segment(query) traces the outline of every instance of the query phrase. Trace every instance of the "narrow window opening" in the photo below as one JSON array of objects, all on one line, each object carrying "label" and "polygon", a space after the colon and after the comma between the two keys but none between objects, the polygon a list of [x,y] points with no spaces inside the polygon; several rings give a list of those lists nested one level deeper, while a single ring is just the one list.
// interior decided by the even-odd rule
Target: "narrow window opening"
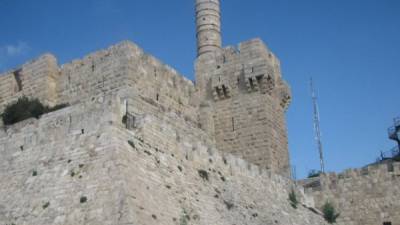
[{"label": "narrow window opening", "polygon": [[252,73],[254,73],[254,67],[252,67],[251,70]]},{"label": "narrow window opening", "polygon": [[220,95],[220,91],[218,87],[215,87],[216,92],[218,95],[219,96]]},{"label": "narrow window opening", "polygon": [[222,84],[222,90],[224,95],[227,96],[227,89],[224,84],[223,86]]},{"label": "narrow window opening", "polygon": [[253,81],[250,77],[249,79],[250,87],[253,88],[254,86]]},{"label": "narrow window opening", "polygon": [[219,77],[219,83],[221,81],[221,77]]},{"label": "narrow window opening", "polygon": [[384,222],[383,225],[392,225],[392,222]]},{"label": "narrow window opening", "polygon": [[158,69],[154,68],[154,76],[157,77],[157,70]]},{"label": "narrow window opening", "polygon": [[233,117],[231,118],[232,122],[232,131],[235,131],[235,122]]},{"label": "narrow window opening", "polygon": [[22,91],[22,87],[21,72],[22,70],[20,69],[18,70],[17,70],[13,72],[14,78],[17,84],[17,92],[18,92]]},{"label": "narrow window opening", "polygon": [[157,92],[156,96],[156,100],[159,101],[159,94]]},{"label": "narrow window opening", "polygon": [[135,116],[127,112],[125,116],[123,117],[122,122],[126,125],[126,129],[131,130],[133,130],[135,127],[135,120],[136,120]]},{"label": "narrow window opening", "polygon": [[95,65],[93,63],[92,65],[91,69],[92,67],[92,71],[93,73],[95,69]]},{"label": "narrow window opening", "polygon": [[81,129],[81,134],[84,134],[85,132],[85,130],[83,129]]}]

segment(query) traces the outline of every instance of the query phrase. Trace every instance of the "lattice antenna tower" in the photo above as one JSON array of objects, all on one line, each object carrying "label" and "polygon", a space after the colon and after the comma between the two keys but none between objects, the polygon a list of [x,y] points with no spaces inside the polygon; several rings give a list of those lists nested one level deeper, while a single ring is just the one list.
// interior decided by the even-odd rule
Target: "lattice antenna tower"
[{"label": "lattice antenna tower", "polygon": [[310,83],[311,93],[313,105],[313,121],[314,125],[315,139],[319,153],[320,158],[320,162],[321,172],[324,173],[325,173],[325,165],[324,160],[322,143],[321,138],[320,119],[319,110],[318,105],[317,98],[312,78],[310,78]]}]

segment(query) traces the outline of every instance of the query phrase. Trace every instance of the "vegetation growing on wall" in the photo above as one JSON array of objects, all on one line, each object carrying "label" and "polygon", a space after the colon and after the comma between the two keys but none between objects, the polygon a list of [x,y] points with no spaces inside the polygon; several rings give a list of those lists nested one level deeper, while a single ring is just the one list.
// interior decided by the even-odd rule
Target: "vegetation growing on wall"
[{"label": "vegetation growing on wall", "polygon": [[295,191],[294,192],[293,188],[289,194],[289,199],[290,203],[293,208],[297,209],[298,201]]},{"label": "vegetation growing on wall", "polygon": [[188,225],[189,223],[188,221],[190,220],[190,216],[189,215],[185,209],[183,209],[181,217],[179,223],[181,225]]},{"label": "vegetation growing on wall", "polygon": [[335,208],[334,207],[330,202],[326,202],[323,206],[322,210],[324,215],[325,220],[329,223],[336,223],[336,219],[340,216],[340,213],[337,213]]},{"label": "vegetation growing on wall", "polygon": [[11,104],[7,105],[4,111],[1,115],[4,125],[11,125],[24,120],[31,118],[38,118],[42,115],[51,112],[64,108],[68,106],[68,104],[62,104],[51,107],[47,106],[43,104],[37,99],[30,99],[27,97],[23,96],[15,102]]}]

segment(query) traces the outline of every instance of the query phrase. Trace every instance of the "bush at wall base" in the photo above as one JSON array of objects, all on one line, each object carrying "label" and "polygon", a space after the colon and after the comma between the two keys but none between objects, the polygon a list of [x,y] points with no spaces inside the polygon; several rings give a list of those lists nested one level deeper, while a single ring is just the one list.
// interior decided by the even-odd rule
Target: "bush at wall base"
[{"label": "bush at wall base", "polygon": [[325,220],[329,223],[336,223],[336,219],[340,216],[340,213],[337,213],[334,207],[330,202],[327,202],[323,205],[322,209],[324,216]]}]

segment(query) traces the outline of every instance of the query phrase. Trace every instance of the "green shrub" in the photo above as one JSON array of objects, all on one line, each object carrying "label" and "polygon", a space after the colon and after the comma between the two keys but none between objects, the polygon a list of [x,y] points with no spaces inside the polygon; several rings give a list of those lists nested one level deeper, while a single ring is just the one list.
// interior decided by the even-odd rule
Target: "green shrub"
[{"label": "green shrub", "polygon": [[190,216],[185,209],[183,209],[181,217],[179,223],[181,225],[188,225],[189,223],[188,221],[190,220]]},{"label": "green shrub", "polygon": [[38,118],[43,114],[45,110],[45,106],[37,99],[33,99],[31,100],[26,97],[20,97],[17,102],[13,103],[14,104],[7,105],[2,115],[3,122],[5,125],[9,125],[25,120],[29,118]]},{"label": "green shrub", "polygon": [[290,193],[289,194],[289,198],[290,204],[293,208],[297,209],[298,201],[297,196],[294,190],[292,189]]},{"label": "green shrub", "polygon": [[49,107],[44,105],[37,99],[30,99],[27,97],[23,96],[15,102],[11,104],[7,105],[2,115],[1,115],[4,125],[11,125],[16,123],[30,118],[34,118],[38,119],[41,115],[58,110],[64,108],[68,106],[68,104],[63,104],[57,105],[53,107]]},{"label": "green shrub", "polygon": [[340,216],[340,213],[337,213],[334,207],[330,202],[326,202],[323,206],[322,210],[324,215],[325,220],[329,223],[336,223],[336,219]]}]

